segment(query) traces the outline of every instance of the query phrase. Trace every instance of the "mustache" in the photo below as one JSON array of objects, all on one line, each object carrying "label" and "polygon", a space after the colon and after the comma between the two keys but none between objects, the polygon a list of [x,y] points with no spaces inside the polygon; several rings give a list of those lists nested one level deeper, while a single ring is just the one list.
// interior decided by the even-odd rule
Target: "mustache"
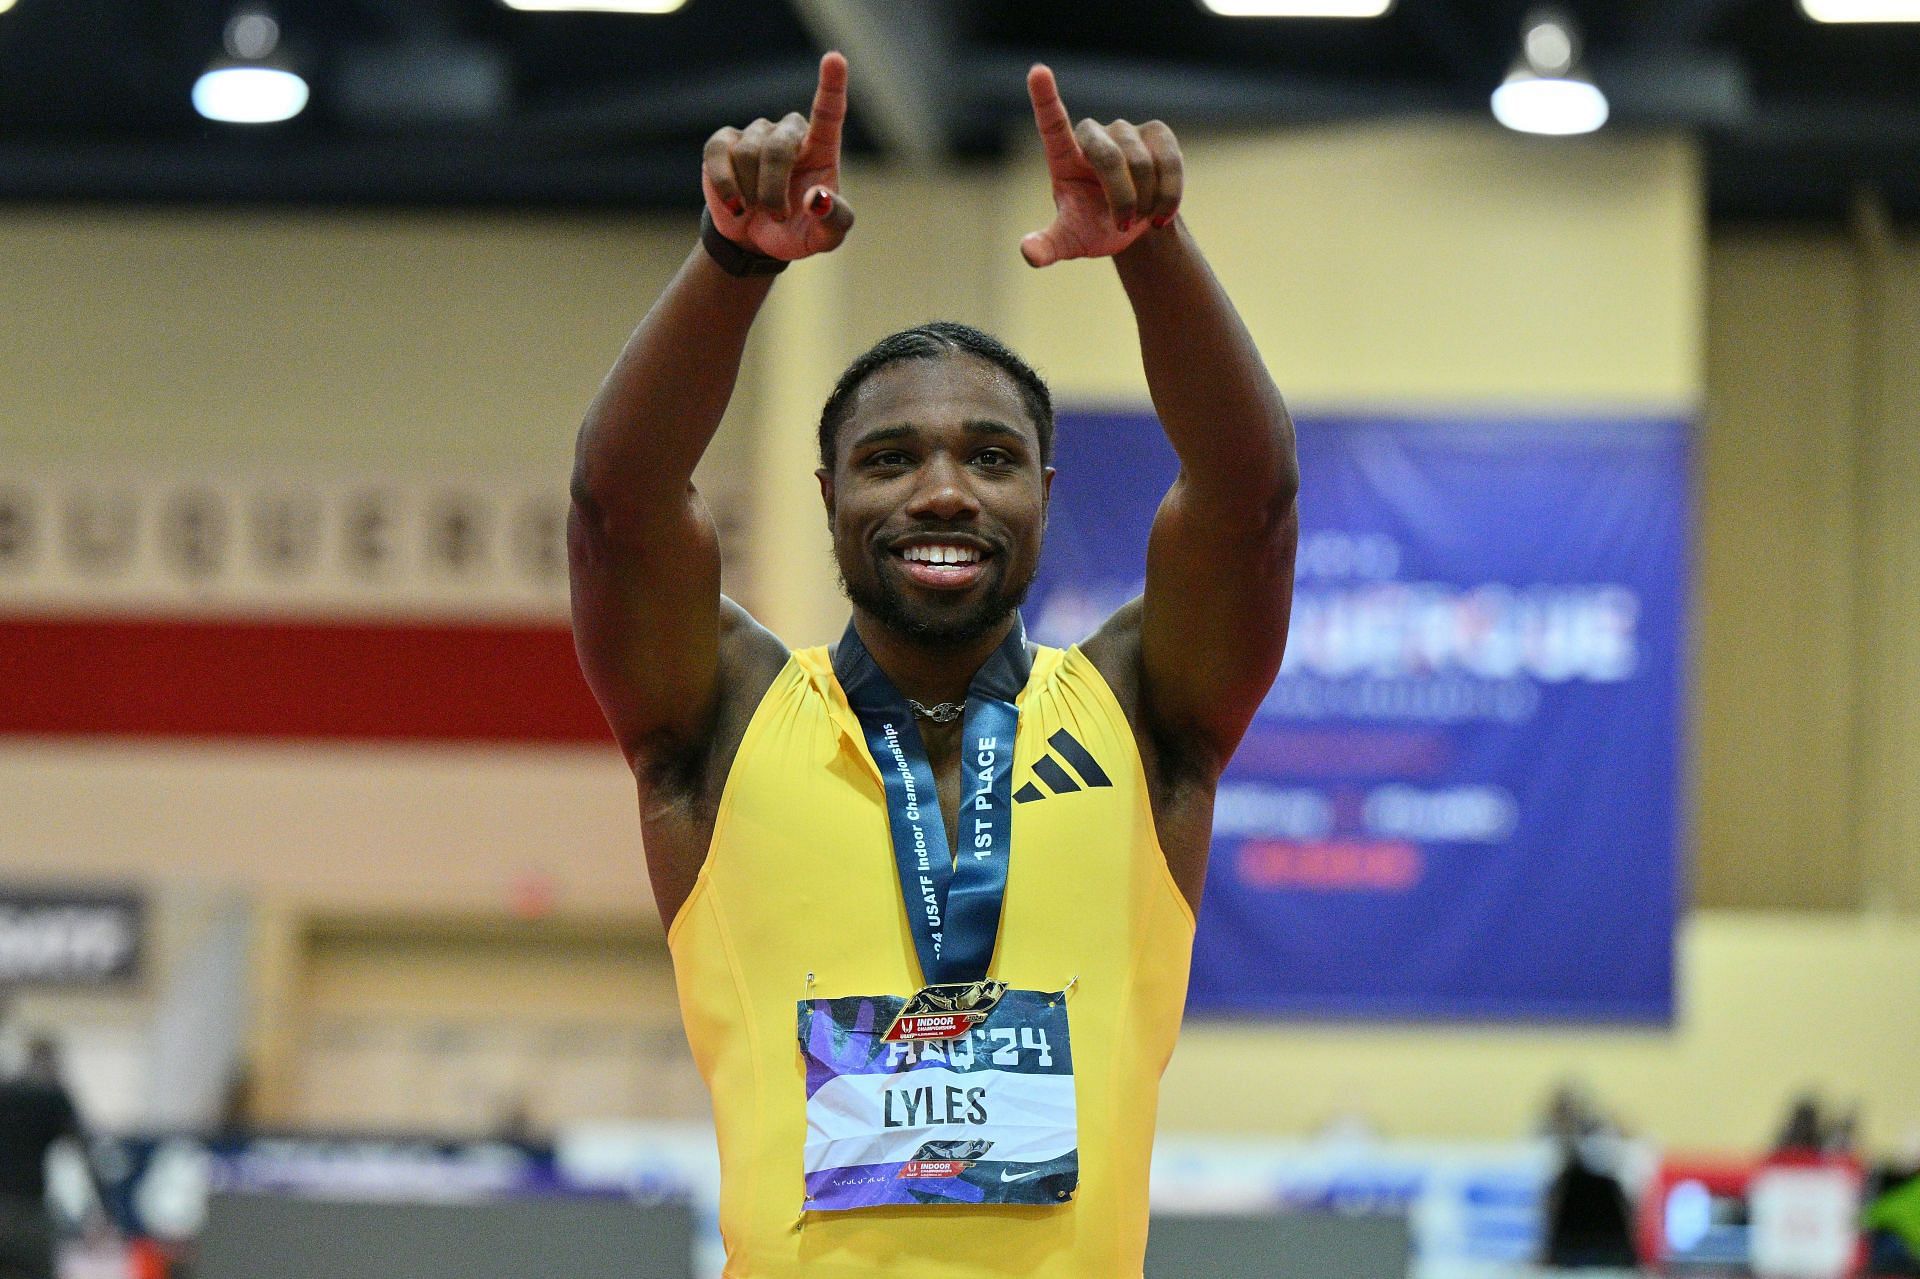
[{"label": "mustache", "polygon": [[876,535],[873,541],[879,549],[889,552],[902,542],[910,539],[925,540],[951,539],[962,544],[975,544],[983,546],[996,555],[1004,555],[1009,549],[1008,539],[973,526],[957,526],[939,523],[925,523],[903,528],[890,529]]}]

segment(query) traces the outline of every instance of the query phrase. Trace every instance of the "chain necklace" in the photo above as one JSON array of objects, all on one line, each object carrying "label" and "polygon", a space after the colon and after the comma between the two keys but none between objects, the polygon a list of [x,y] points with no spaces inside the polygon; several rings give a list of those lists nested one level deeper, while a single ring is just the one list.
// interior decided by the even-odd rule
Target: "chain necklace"
[{"label": "chain necklace", "polygon": [[942,702],[930,707],[908,698],[906,703],[916,715],[936,724],[949,724],[960,718],[964,709],[965,702]]}]

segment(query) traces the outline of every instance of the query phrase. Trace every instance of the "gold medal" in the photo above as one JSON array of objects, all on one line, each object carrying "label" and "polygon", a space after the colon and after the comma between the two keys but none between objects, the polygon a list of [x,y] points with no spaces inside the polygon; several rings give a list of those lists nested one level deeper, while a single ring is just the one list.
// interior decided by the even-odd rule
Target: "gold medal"
[{"label": "gold medal", "polygon": [[927,986],[907,1000],[883,1037],[886,1042],[946,1041],[960,1038],[985,1021],[1008,988],[1005,982],[985,980],[977,982]]}]

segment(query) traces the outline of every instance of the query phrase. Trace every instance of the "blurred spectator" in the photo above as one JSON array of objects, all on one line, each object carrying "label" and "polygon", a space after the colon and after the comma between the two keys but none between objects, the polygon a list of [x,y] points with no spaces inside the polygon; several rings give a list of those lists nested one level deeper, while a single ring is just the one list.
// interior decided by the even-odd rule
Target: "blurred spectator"
[{"label": "blurred spectator", "polygon": [[28,1040],[23,1068],[13,1077],[0,1082],[0,1279],[55,1279],[57,1232],[47,1204],[46,1164],[49,1150],[63,1138],[85,1143],[79,1114],[61,1080],[58,1049],[53,1041],[43,1036]]},{"label": "blurred spectator", "polygon": [[1592,1268],[1631,1269],[1636,1263],[1629,1203],[1617,1174],[1619,1130],[1578,1084],[1568,1082],[1554,1090],[1540,1129],[1556,1143],[1561,1165],[1546,1195],[1543,1264],[1551,1268]]},{"label": "blurred spectator", "polygon": [[1797,1152],[1821,1152],[1826,1146],[1826,1131],[1822,1120],[1820,1102],[1816,1094],[1809,1092],[1798,1095],[1791,1103],[1786,1119],[1774,1144],[1774,1153]]}]

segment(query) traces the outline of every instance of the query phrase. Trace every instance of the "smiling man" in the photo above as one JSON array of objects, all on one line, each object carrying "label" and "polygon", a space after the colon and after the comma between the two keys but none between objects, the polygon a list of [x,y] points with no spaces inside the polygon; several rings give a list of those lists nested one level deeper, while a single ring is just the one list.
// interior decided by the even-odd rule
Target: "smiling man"
[{"label": "smiling man", "polygon": [[1028,644],[1017,611],[1039,561],[1052,473],[1053,405],[1041,378],[994,338],[959,323],[932,323],[883,339],[845,371],[821,412],[819,483],[852,618],[837,646],[792,651],[720,593],[716,534],[690,478],[730,399],[750,326],[780,269],[841,245],[854,218],[838,187],[847,64],[827,54],[811,114],[720,130],[706,144],[702,238],[628,343],[591,407],[578,444],[571,540],[576,639],[583,664],[638,780],[648,871],[669,936],[687,1034],[716,1111],[729,1277],[1140,1276],[1145,1249],[1148,1172],[1159,1080],[1178,1031],[1217,779],[1279,668],[1285,641],[1297,531],[1294,435],[1280,396],[1179,214],[1184,162],[1166,125],[1070,121],[1049,70],[1035,66],[1028,84],[1058,216],[1017,248],[1035,268],[1074,258],[1111,258],[1134,310],[1151,398],[1182,466],[1153,524],[1144,594],[1068,651]]}]

